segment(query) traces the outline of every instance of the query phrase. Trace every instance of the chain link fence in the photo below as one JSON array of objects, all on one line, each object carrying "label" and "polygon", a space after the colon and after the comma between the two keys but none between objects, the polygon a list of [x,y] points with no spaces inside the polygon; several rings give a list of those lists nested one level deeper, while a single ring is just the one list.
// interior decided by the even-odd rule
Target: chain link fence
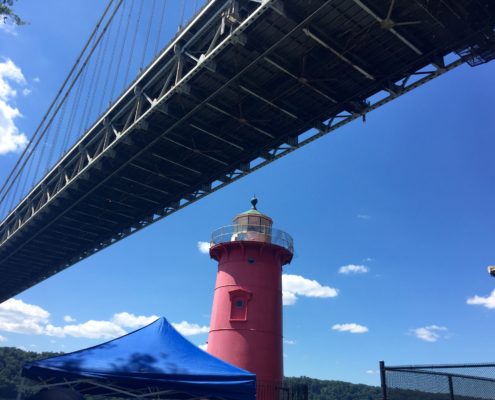
[{"label": "chain link fence", "polygon": [[495,399],[495,363],[487,364],[434,365],[400,366],[385,366],[384,362],[380,362],[380,371],[383,400],[476,400]]},{"label": "chain link fence", "polygon": [[284,384],[276,385],[260,381],[258,381],[256,388],[256,400],[308,400],[308,384]]}]

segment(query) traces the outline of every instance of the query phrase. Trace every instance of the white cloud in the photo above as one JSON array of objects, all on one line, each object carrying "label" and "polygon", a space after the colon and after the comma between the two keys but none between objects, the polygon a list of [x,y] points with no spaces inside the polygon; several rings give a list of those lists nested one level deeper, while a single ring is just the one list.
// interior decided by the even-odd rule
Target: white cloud
[{"label": "white cloud", "polygon": [[203,254],[209,254],[210,244],[209,242],[199,241],[197,243],[198,250]]},{"label": "white cloud", "polygon": [[0,304],[0,331],[11,332],[25,334],[42,334],[44,326],[48,321],[50,315],[49,312],[38,306],[25,303],[21,300],[14,299],[10,299]]},{"label": "white cloud", "polygon": [[369,272],[369,270],[366,266],[362,265],[358,265],[351,264],[343,266],[340,267],[338,272],[341,274],[347,274],[345,275],[354,274],[361,274]]},{"label": "white cloud", "polygon": [[33,82],[38,83],[40,82],[40,78],[39,77],[35,77],[34,79],[33,77]]},{"label": "white cloud", "polygon": [[284,291],[282,292],[283,296],[283,305],[293,305],[296,303],[297,299],[297,297],[295,293],[287,291]]},{"label": "white cloud", "polygon": [[196,335],[209,332],[209,327],[207,326],[201,326],[197,324],[186,322],[188,321],[183,321],[179,323],[172,323],[172,324],[176,330],[180,333],[185,336],[189,336]]},{"label": "white cloud", "polygon": [[18,128],[15,124],[14,120],[22,115],[18,109],[9,102],[17,96],[17,92],[11,84],[14,83],[20,86],[25,85],[26,81],[20,68],[15,65],[12,60],[8,59],[0,63],[0,155],[21,150],[27,145],[28,141],[26,136],[22,133],[20,133]]},{"label": "white cloud", "polygon": [[28,96],[32,91],[30,89],[26,88],[25,87],[22,91],[22,93],[24,96]]},{"label": "white cloud", "polygon": [[349,332],[355,334],[360,334],[368,332],[369,329],[365,326],[360,325],[355,323],[346,323],[342,324],[336,324],[332,326],[332,330],[336,330],[342,332]]},{"label": "white cloud", "polygon": [[206,343],[198,345],[198,347],[204,351],[207,351],[208,343]]},{"label": "white cloud", "polygon": [[135,329],[148,325],[160,317],[155,315],[149,316],[137,316],[131,313],[125,312],[115,314],[112,318],[112,322],[119,326],[128,328]]},{"label": "white cloud", "polygon": [[[80,338],[99,339],[111,339],[127,334],[126,328],[133,330],[149,324],[156,320],[158,317],[154,315],[150,316],[137,316],[131,313],[124,312],[114,314],[110,320],[92,320],[79,324],[66,325],[61,327],[54,326],[50,324],[45,326],[44,333],[49,336],[64,337],[68,336]],[[64,319],[67,322],[73,322],[76,320],[69,316],[65,316]]]},{"label": "white cloud", "polygon": [[293,345],[296,343],[294,340],[285,339],[284,337],[283,342],[284,344]]},{"label": "white cloud", "polygon": [[416,337],[419,339],[430,342],[435,342],[442,337],[441,332],[444,332],[448,330],[446,327],[439,326],[435,325],[429,325],[431,326],[422,327],[414,329],[413,331]]},{"label": "white cloud", "polygon": [[7,338],[1,335],[0,336],[0,343],[5,342],[8,340]]},{"label": "white cloud", "polygon": [[[76,320],[69,315],[64,315],[64,321],[69,324],[61,326],[55,326],[49,322],[50,313],[39,306],[25,303],[21,300],[15,299],[10,299],[0,305],[0,331],[36,335],[44,335],[54,337],[69,337],[95,339],[112,339],[124,335],[129,332],[125,329],[133,330],[149,324],[158,318],[156,315],[146,316],[135,315],[128,312],[122,312],[114,314],[109,320],[91,320],[78,324],[70,324]],[[195,335],[209,332],[209,327],[183,321],[181,323],[171,323],[180,333],[186,336]],[[5,340],[0,339],[0,342]]]},{"label": "white cloud", "polygon": [[371,216],[366,214],[357,214],[356,217],[360,219],[368,220],[371,219]]},{"label": "white cloud", "polygon": [[64,337],[69,336],[78,338],[101,339],[112,339],[126,334],[126,331],[116,324],[110,321],[102,321],[90,320],[84,323],[75,325],[66,325],[62,327],[58,327],[48,324],[45,328],[45,334],[49,336]]},{"label": "white cloud", "polygon": [[70,316],[71,315],[67,315],[63,317],[64,322],[70,323],[72,322],[76,322],[76,319]]},{"label": "white cloud", "polygon": [[366,370],[366,374],[377,374],[380,372],[377,370],[373,370],[369,369],[371,370]]},{"label": "white cloud", "polygon": [[296,303],[298,296],[322,298],[327,298],[336,297],[338,294],[338,290],[328,286],[323,286],[315,280],[311,280],[298,275],[283,274],[282,277],[283,305],[292,305]]},{"label": "white cloud", "polygon": [[467,299],[467,304],[472,305],[481,305],[489,309],[495,309],[495,290],[493,290],[490,295],[484,297],[476,295],[472,297]]}]

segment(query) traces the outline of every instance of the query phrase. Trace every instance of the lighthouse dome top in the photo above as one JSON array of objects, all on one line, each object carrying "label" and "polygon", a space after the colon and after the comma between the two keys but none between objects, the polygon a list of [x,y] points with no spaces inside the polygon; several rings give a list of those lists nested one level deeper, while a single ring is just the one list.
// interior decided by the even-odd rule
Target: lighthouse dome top
[{"label": "lighthouse dome top", "polygon": [[251,201],[252,208],[238,215],[234,219],[235,224],[242,224],[249,225],[247,224],[266,225],[270,226],[273,224],[273,220],[268,216],[260,212],[257,208],[258,199],[254,195]]}]

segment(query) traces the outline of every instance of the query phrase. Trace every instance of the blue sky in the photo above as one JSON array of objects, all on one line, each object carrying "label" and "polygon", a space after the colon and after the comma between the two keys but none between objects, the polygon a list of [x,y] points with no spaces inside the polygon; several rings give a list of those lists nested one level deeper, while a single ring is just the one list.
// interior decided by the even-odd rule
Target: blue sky
[{"label": "blue sky", "polygon": [[[486,266],[495,263],[494,161],[495,135],[495,63],[473,68],[462,66],[368,115],[366,123],[354,122],[66,270],[0,305],[0,345],[35,350],[71,351],[92,345],[143,324],[154,315],[167,317],[198,346],[206,341],[216,269],[215,263],[199,250],[198,242],[207,241],[214,228],[229,224],[234,215],[249,208],[249,198],[256,192],[260,210],[274,218],[276,226],[289,232],[295,239],[296,257],[285,269],[284,288],[289,305],[284,305],[285,375],[378,384],[377,365],[382,358],[389,364],[444,363],[494,361],[492,342],[495,316],[495,281],[486,274]],[[70,2],[20,0],[17,10],[31,24],[10,32],[2,26],[0,30],[0,147],[7,133],[30,137],[102,10],[100,2],[74,1]],[[4,179],[19,154],[19,150],[0,154],[0,182]],[[18,109],[19,117],[8,120],[5,112]]]}]

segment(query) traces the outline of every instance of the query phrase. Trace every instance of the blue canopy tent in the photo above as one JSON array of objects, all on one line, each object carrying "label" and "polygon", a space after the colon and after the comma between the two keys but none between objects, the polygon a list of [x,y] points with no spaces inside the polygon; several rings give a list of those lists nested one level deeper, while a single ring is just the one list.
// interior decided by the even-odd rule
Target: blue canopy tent
[{"label": "blue canopy tent", "polygon": [[21,374],[46,388],[64,386],[68,386],[84,394],[118,397],[160,398],[169,399],[213,398],[239,400],[255,400],[256,379],[254,374],[231,365],[206,353],[180,335],[168,322],[165,318],[160,318],[148,326],[116,339],[90,348],[59,356],[26,363]]}]

